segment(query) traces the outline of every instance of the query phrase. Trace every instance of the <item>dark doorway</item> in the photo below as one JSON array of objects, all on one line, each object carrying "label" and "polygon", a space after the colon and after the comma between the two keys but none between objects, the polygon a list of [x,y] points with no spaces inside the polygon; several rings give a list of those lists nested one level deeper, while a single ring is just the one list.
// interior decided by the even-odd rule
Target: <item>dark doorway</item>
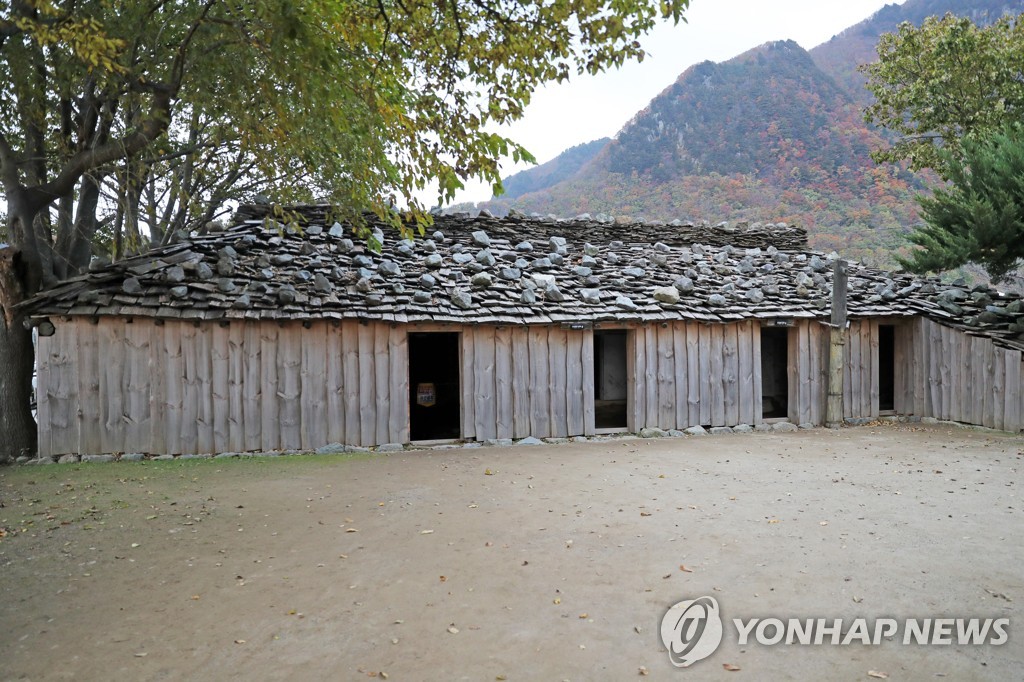
[{"label": "dark doorway", "polygon": [[460,438],[459,333],[410,333],[408,337],[410,388],[410,437],[412,441]]},{"label": "dark doorway", "polygon": [[789,328],[761,327],[761,349],[762,403],[762,418],[786,418],[788,414],[789,397],[788,392],[788,346]]},{"label": "dark doorway", "polygon": [[879,361],[876,369],[879,389],[879,411],[893,411],[895,407],[894,399],[895,383],[895,327],[891,325],[879,325],[879,351],[878,355]]},{"label": "dark doorway", "polygon": [[621,330],[613,331],[594,331],[595,425],[596,429],[627,429],[627,374],[626,331]]}]

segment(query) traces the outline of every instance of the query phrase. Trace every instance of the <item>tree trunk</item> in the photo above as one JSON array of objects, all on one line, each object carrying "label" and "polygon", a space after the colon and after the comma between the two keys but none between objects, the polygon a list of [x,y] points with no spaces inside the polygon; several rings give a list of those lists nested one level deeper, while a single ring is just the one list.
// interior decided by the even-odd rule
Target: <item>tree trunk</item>
[{"label": "tree trunk", "polygon": [[32,414],[30,404],[34,366],[34,349],[31,332],[22,326],[22,317],[14,313],[12,307],[25,298],[18,270],[22,267],[18,252],[9,246],[0,250],[0,435],[0,463],[7,463],[22,455],[33,457],[37,454],[37,426]]}]

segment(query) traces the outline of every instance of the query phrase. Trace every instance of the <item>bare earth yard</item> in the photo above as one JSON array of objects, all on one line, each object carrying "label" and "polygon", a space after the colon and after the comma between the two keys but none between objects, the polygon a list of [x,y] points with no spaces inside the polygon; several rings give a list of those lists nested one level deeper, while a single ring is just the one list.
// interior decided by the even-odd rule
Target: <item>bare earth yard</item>
[{"label": "bare earth yard", "polygon": [[[408,452],[379,455],[10,467],[0,473],[0,679],[61,680],[360,680],[614,680],[645,679],[868,679],[869,670],[896,680],[1015,679],[1024,671],[1024,478],[1024,442],[1016,437],[950,428],[887,425],[793,433]],[[886,641],[877,646],[739,646],[730,623],[718,652],[686,670],[673,668],[659,638],[659,622],[669,604],[704,595],[716,596],[726,618],[777,617],[872,618],[1009,617],[1009,641],[1000,646],[922,646]]]}]

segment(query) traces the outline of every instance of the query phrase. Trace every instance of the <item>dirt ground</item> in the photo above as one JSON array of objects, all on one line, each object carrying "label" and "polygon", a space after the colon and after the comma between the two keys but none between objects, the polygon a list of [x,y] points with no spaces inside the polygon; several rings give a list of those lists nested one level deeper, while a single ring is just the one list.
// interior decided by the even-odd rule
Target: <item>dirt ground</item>
[{"label": "dirt ground", "polygon": [[[406,452],[376,455],[10,467],[0,475],[0,679],[75,680],[396,680],[871,679],[869,671],[893,680],[1019,679],[1024,666],[1021,607],[1024,602],[1024,441],[1009,436],[943,427],[883,426],[791,433]],[[866,618],[1010,617],[1006,644],[925,646],[884,640],[879,646],[739,645],[729,618]],[[704,594],[716,597],[728,624],[719,651],[685,670],[672,667],[658,631],[668,605]]]}]

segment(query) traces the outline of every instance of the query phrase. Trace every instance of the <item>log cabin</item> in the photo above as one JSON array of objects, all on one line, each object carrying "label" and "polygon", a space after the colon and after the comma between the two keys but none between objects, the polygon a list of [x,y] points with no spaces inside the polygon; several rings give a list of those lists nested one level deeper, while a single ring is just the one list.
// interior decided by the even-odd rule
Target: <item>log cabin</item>
[{"label": "log cabin", "polygon": [[[784,224],[620,224],[602,216],[560,220],[535,216],[438,216],[424,236],[409,240],[369,216],[370,239],[356,235],[324,206],[290,207],[287,222],[270,206],[244,206],[228,229],[190,237],[139,256],[92,268],[25,303],[29,319],[39,327],[37,381],[40,456],[133,453],[156,455],[315,449],[333,443],[362,446],[429,441],[538,438],[772,423],[824,424],[826,407],[833,260],[838,256],[809,252],[805,230]],[[851,264],[849,268],[843,352],[842,415],[853,424],[885,416],[930,417],[1018,432],[1024,424],[1021,388],[1024,312],[1021,297]]]}]

